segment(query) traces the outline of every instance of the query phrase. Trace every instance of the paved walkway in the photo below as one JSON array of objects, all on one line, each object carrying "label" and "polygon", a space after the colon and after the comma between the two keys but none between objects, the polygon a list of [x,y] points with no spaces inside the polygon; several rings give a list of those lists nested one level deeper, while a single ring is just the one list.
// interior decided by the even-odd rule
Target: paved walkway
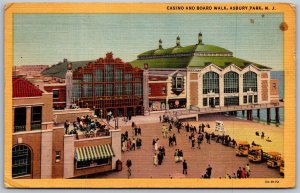
[{"label": "paved walkway", "polygon": [[[90,177],[101,178],[127,178],[127,170],[125,164],[127,159],[131,159],[133,164],[132,169],[132,174],[131,178],[168,178],[182,175],[182,163],[174,163],[174,151],[178,148],[182,149],[184,154],[184,159],[186,159],[188,164],[188,175],[185,177],[192,178],[200,178],[206,171],[208,164],[212,165],[212,177],[214,178],[225,177],[226,173],[232,174],[235,173],[238,167],[245,167],[249,160],[245,157],[239,157],[235,156],[235,150],[232,148],[224,146],[214,141],[209,145],[205,142],[201,145],[201,149],[192,149],[186,132],[182,130],[180,134],[177,133],[177,129],[173,129],[177,137],[177,146],[173,147],[168,147],[168,139],[163,139],[161,131],[162,123],[158,123],[159,119],[159,115],[153,115],[145,117],[133,117],[133,119],[138,125],[142,122],[140,125],[142,129],[142,134],[141,138],[143,141],[142,148],[138,150],[122,153],[123,169],[121,172],[111,172],[103,174],[98,174]],[[271,169],[266,166],[266,163],[256,164],[250,163],[251,171],[251,177],[257,178],[264,177],[270,178],[273,177],[280,177],[279,173],[279,169]],[[166,147],[166,155],[161,166],[154,166],[152,161],[154,153],[152,146],[152,138],[159,138],[160,140],[159,144]],[[122,123],[122,132],[128,131],[131,138],[132,138],[131,127],[131,122],[125,123],[127,124]]]}]

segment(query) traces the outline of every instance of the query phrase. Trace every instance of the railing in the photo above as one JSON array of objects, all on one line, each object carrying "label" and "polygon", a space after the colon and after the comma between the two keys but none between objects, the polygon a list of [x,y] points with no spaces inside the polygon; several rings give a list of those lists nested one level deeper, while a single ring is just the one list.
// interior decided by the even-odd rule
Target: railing
[{"label": "railing", "polygon": [[37,124],[31,124],[31,130],[40,130],[41,128],[41,124],[39,123]]},{"label": "railing", "polygon": [[14,126],[14,132],[19,132],[26,131],[26,125],[21,125],[17,126]]},{"label": "railing", "polygon": [[188,110],[184,110],[173,112],[173,116],[177,116],[191,114],[198,114],[213,113],[222,112],[237,111],[246,110],[259,109],[268,108],[281,107],[285,106],[283,102],[279,102],[277,103],[259,104],[242,105],[218,107],[211,108],[209,107],[205,108],[201,108],[193,106]]},{"label": "railing", "polygon": [[[110,136],[110,134],[109,130],[105,131],[101,131],[97,130],[99,131],[95,131],[83,132],[83,133],[78,135],[78,140],[89,138],[105,137]],[[72,134],[71,132],[70,134]]]}]

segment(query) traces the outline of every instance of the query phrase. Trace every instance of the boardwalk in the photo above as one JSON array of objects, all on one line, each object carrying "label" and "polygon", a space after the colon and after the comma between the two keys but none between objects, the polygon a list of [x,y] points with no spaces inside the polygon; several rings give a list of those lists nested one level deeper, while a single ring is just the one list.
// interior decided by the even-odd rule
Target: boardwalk
[{"label": "boardwalk", "polygon": [[[248,159],[245,157],[236,157],[234,149],[229,147],[224,146],[214,141],[210,144],[206,144],[205,140],[200,149],[191,149],[191,143],[189,143],[188,137],[186,132],[182,130],[180,134],[177,134],[177,130],[173,130],[177,136],[177,146],[173,147],[168,147],[168,141],[162,137],[161,130],[162,123],[150,123],[146,124],[141,124],[143,145],[141,149],[124,153],[122,154],[123,168],[122,172],[113,172],[102,174],[93,175],[92,178],[126,178],[127,176],[125,163],[127,159],[131,159],[133,163],[132,170],[132,178],[168,178],[178,176],[182,176],[182,163],[175,163],[173,155],[176,148],[182,149],[184,153],[184,159],[186,159],[188,163],[188,175],[185,177],[192,178],[200,178],[205,173],[207,165],[210,164],[213,168],[212,177],[215,178],[224,177],[228,172],[231,176],[237,170],[239,166],[243,167],[248,163]],[[267,168],[266,163],[256,164],[249,163],[252,171],[251,177],[257,178],[262,177],[280,177],[278,170]],[[154,151],[152,148],[152,141],[153,137],[160,138],[160,145],[165,146],[166,150],[166,156],[161,166],[155,167],[152,162]],[[158,118],[151,115],[148,119],[144,118],[146,122],[157,122]],[[129,137],[131,137],[131,130],[129,124],[131,123],[127,123],[127,126],[121,126],[122,131],[129,130]],[[138,117],[134,119],[137,121]]]}]

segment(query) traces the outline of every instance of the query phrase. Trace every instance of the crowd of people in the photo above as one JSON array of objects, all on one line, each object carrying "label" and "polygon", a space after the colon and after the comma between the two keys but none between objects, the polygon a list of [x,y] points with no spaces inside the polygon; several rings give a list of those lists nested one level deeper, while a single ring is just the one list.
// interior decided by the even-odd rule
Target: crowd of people
[{"label": "crowd of people", "polygon": [[109,128],[107,124],[105,124],[101,123],[98,119],[93,119],[92,116],[88,115],[85,116],[79,117],[78,117],[72,123],[73,128],[71,130],[70,127],[71,123],[67,120],[65,121],[64,126],[65,134],[67,135],[71,134],[75,134],[77,140],[78,139],[79,139],[78,131],[81,131],[85,137],[101,136],[105,136],[109,135]]},{"label": "crowd of people", "polygon": [[241,168],[243,167],[240,167],[238,168],[236,173],[233,173],[233,175],[231,175],[228,173],[226,173],[225,178],[228,179],[234,179],[239,178],[237,179],[245,178],[249,178],[250,176],[250,174],[251,172],[249,163],[247,163],[245,167]]},{"label": "crowd of people", "polygon": [[153,164],[156,166],[161,165],[166,154],[165,155],[165,150],[164,146],[161,146],[157,149],[159,150],[155,152],[153,158]]},{"label": "crowd of people", "polygon": [[[200,123],[198,127],[197,127],[188,123],[184,123],[169,115],[165,114],[160,116],[159,117],[160,122],[163,123],[161,129],[162,136],[162,140],[167,140],[169,148],[176,147],[174,151],[174,163],[182,163],[182,174],[187,175],[188,173],[188,161],[183,155],[183,151],[177,143],[176,135],[174,129],[177,129],[177,133],[183,135],[179,132],[181,132],[185,133],[187,137],[192,149],[195,148],[201,149],[201,145],[205,139],[206,144],[210,145],[212,140],[213,141],[229,147],[235,147],[237,144],[235,140],[231,136],[223,134],[219,135],[212,132],[205,131],[205,128],[210,128],[210,124]],[[142,129],[133,122],[132,123],[131,137],[128,136],[128,131],[122,134],[122,152],[133,151],[140,148],[142,144],[141,135],[142,137]],[[152,144],[153,154],[153,165],[157,167],[163,164],[166,156],[166,150],[161,141],[159,137],[153,137]],[[231,175],[228,173],[225,174],[225,178],[249,178],[250,174],[250,167],[248,163],[245,167],[239,167],[237,171]],[[204,178],[212,178],[212,168],[209,163],[206,171],[203,175],[199,175],[199,177]]]},{"label": "crowd of people", "polygon": [[121,148],[122,152],[131,151],[135,151],[136,149],[140,149],[142,145],[142,139],[139,137],[134,137],[134,135],[131,139],[128,135],[128,131],[125,131],[125,133],[122,133],[121,136]]}]

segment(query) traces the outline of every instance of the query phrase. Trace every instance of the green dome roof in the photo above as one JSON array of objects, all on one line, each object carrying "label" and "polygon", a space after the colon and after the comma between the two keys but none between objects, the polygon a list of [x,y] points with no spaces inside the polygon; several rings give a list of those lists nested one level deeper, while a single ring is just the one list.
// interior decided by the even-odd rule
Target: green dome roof
[{"label": "green dome roof", "polygon": [[197,44],[195,45],[191,45],[182,47],[178,46],[173,47],[165,49],[161,48],[163,49],[150,50],[138,55],[139,57],[148,56],[164,55],[173,54],[178,54],[196,52],[204,52],[223,53],[230,53],[232,52],[224,48],[212,45],[201,44]]}]

